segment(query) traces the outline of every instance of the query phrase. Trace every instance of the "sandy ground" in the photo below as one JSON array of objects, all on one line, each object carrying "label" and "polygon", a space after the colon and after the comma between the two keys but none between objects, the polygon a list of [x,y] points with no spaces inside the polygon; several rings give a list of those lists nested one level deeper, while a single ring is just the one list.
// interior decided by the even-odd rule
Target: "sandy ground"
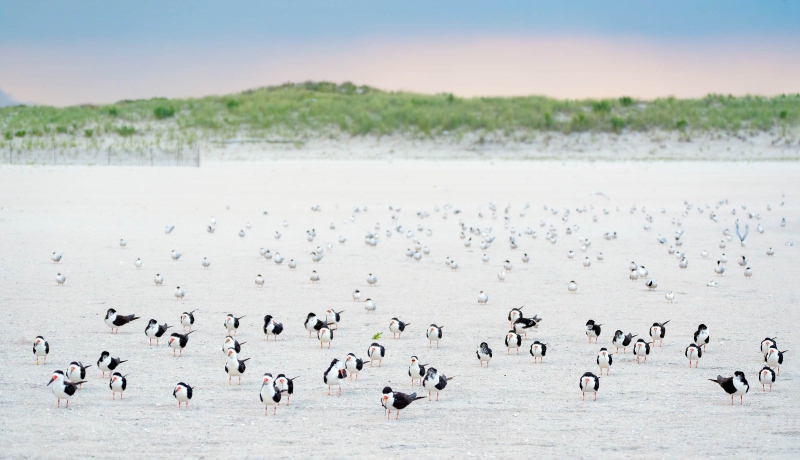
[{"label": "sandy ground", "polygon": [[[797,354],[799,233],[798,163],[651,163],[275,161],[205,164],[200,168],[0,167],[0,300],[4,325],[0,349],[0,457],[120,456],[243,457],[562,457],[799,457],[800,432]],[[594,360],[601,346],[609,347],[614,329],[646,335],[651,322],[670,320],[664,345],[639,366],[631,354],[616,354],[611,376],[602,377],[597,401],[582,401],[577,379],[586,371],[598,372]],[[120,369],[130,374],[124,400],[115,400],[96,366],[89,369],[88,384],[61,410],[47,384],[52,372],[77,359],[94,365],[103,349],[128,360]],[[397,420],[387,421],[379,400],[384,385],[412,392],[407,370],[411,354],[454,377],[437,402],[416,401]],[[342,397],[328,396],[321,375],[332,359],[354,352],[364,359],[373,334],[382,330],[388,354],[380,368],[367,368],[356,382],[345,382]],[[150,347],[143,331],[149,318],[177,325],[181,311],[196,310],[196,326],[183,357],[177,359],[165,344]],[[229,386],[221,348],[225,334],[223,319],[227,312],[245,316],[238,335],[248,367],[241,384]],[[266,418],[258,397],[263,372],[299,375],[291,405]],[[519,355],[507,356],[503,343],[509,308],[520,306],[545,318],[538,333],[525,340]],[[755,375],[762,365],[758,342],[776,335],[781,350],[790,349],[773,392],[763,393]],[[331,348],[322,350],[301,326],[306,313],[346,310]],[[752,386],[742,405],[730,406],[730,398],[709,378],[744,370]],[[683,353],[699,323],[708,324],[712,340],[697,369],[689,369]],[[462,245],[459,222],[490,230],[497,239],[487,251]],[[689,268],[683,271],[657,240],[659,233],[671,240],[680,219]],[[416,263],[403,254],[413,243],[405,235],[384,233],[396,225],[413,230],[431,254]],[[108,307],[143,318],[112,336],[102,319]],[[731,240],[724,251],[717,247],[737,216],[751,226],[746,248]],[[659,285],[654,292],[627,278],[630,261],[646,266]],[[262,317],[269,312],[287,328],[277,343],[263,341]],[[196,387],[189,410],[178,410],[171,389],[180,380]],[[35,365],[30,345],[37,334],[48,339],[52,351],[45,365]],[[259,257],[262,246],[299,262],[295,271]],[[423,332],[428,323],[445,325],[440,349],[430,349]],[[479,368],[474,350],[480,341],[487,341],[495,352],[490,368]],[[356,287],[377,302],[378,312],[368,315],[350,296]],[[534,338],[550,345],[544,363],[535,365],[527,350]],[[588,318],[604,324],[599,344],[589,344],[583,330]],[[400,339],[393,340],[387,326],[394,315],[412,324]],[[328,242],[334,245],[318,265],[311,262],[308,252]],[[734,259],[746,254],[755,275],[748,281]],[[540,219],[559,229],[558,244],[548,243]],[[722,252],[728,254],[727,272],[718,278],[712,268]],[[364,245],[364,235],[380,223],[378,247]],[[502,283],[495,276],[506,258],[515,266]],[[516,251],[507,242],[512,227],[520,234]],[[212,215],[219,221],[215,235],[204,231]],[[479,289],[490,294],[486,307],[476,303]],[[48,259],[53,250],[65,253],[59,266]],[[187,292],[183,302],[172,297],[177,284]],[[448,255],[460,263],[456,272],[444,265]],[[370,271],[379,277],[376,288],[365,283]],[[566,291],[571,278],[580,284],[576,295]],[[267,283],[259,290],[252,281],[259,272]],[[308,281],[313,268],[322,276],[319,285]],[[53,277],[60,270],[67,283],[58,288]],[[319,236],[310,244],[304,232],[312,227]],[[584,255],[577,236],[593,242]],[[168,257],[172,248],[184,253],[177,263]],[[165,286],[155,287],[153,275],[164,275]],[[433,208],[453,204],[447,217]],[[490,200],[499,207],[496,220],[488,209]],[[601,235],[615,230],[619,239],[607,241]],[[676,292],[673,304],[664,300],[667,289]],[[648,213],[653,217],[652,230],[643,229]],[[589,270],[580,263],[586,255],[594,262]],[[564,207],[572,210],[568,222],[561,221]],[[137,256],[145,262],[141,271],[132,265]],[[527,226],[536,231],[537,239],[522,233]],[[213,262],[209,270],[200,265],[204,256]],[[483,251],[491,257],[488,266],[480,262]],[[172,235],[163,234],[167,224],[176,226]],[[748,219],[742,205],[761,219]],[[250,221],[245,239],[236,235]],[[510,204],[506,229],[502,211]],[[562,210],[555,217],[544,205]],[[684,217],[684,199],[692,206]],[[354,205],[368,210],[353,214]]]}]

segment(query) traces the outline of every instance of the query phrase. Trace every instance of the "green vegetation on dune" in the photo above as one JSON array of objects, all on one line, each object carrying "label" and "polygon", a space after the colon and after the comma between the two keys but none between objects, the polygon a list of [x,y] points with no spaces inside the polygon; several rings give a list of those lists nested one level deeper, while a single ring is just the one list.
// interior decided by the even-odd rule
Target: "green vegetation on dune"
[{"label": "green vegetation on dune", "polygon": [[86,105],[61,108],[42,106],[0,108],[0,147],[33,145],[30,139],[54,137],[96,138],[103,136],[131,137],[152,135],[160,140],[166,134],[169,140],[180,143],[191,143],[204,136],[219,139],[279,133],[288,137],[298,138],[316,133],[342,132],[351,135],[375,135],[404,134],[435,137],[447,132],[455,134],[470,132],[510,134],[521,131],[572,132],[613,132],[659,130],[670,131],[781,131],[800,126],[800,94],[771,97],[710,95],[701,99],[664,98],[651,101],[640,101],[627,97],[598,100],[561,100],[538,96],[459,98],[449,94],[429,95],[381,91],[367,86],[309,82],[300,84],[289,84],[247,91],[237,94],[190,99],[157,99],[128,101],[99,106]]}]

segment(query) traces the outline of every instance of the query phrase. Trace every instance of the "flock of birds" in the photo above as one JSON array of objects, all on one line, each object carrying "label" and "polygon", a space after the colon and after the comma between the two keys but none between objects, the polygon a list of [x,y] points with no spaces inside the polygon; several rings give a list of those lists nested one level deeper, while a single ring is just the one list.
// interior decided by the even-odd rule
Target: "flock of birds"
[{"label": "flock of birds", "polygon": [[[654,322],[648,331],[649,341],[631,332],[616,330],[611,339],[611,346],[599,348],[595,361],[600,377],[589,370],[578,377],[582,400],[588,392],[597,399],[601,376],[610,374],[615,355],[630,347],[637,363],[644,364],[653,349],[663,346],[669,321]],[[342,360],[335,357],[321,375],[330,396],[332,387],[341,395],[343,379],[355,380],[367,364],[380,367],[387,351],[378,334],[367,348],[367,360],[350,353]],[[176,357],[182,356],[196,324],[194,311],[184,311],[178,320],[182,331],[168,332],[176,326],[150,319],[144,331],[150,346],[164,338]],[[232,385],[234,377],[240,385],[250,358],[240,359],[243,343],[235,338],[243,317],[229,314],[222,320],[226,335],[221,348],[226,358],[224,369]],[[57,399],[57,408],[63,399],[66,407],[87,380],[87,365],[73,360],[65,370],[54,371],[48,384]],[[536,314],[526,317],[521,306],[510,310],[507,316],[510,327],[504,338],[507,354],[518,353],[528,335],[537,333],[543,319]],[[436,400],[452,378],[428,364],[422,364],[417,356],[411,356],[407,372],[413,388],[417,383],[428,392],[427,399]],[[294,391],[295,376],[263,374],[259,398],[265,408],[265,416],[272,407],[274,414],[285,396],[287,406]],[[342,320],[342,312],[329,309],[323,314],[308,313],[303,325],[310,337],[316,336],[320,347],[330,348]],[[766,337],[759,343],[765,366],[756,374],[763,391],[771,391],[787,350],[779,350],[775,337]],[[387,238],[395,234],[405,235],[413,245],[404,252],[407,258],[418,261],[430,255],[431,249],[421,244],[417,232],[431,236],[432,230],[421,225],[407,228],[398,223],[400,208],[389,206],[394,224],[384,232]],[[118,370],[127,361],[103,351],[95,364],[104,379],[107,372],[112,399],[122,399],[128,385],[127,376]],[[395,410],[395,418],[414,401],[425,398],[414,392],[407,394],[386,386],[382,391],[380,400],[388,419]],[[468,225],[460,218],[458,235],[467,249],[474,243],[486,251],[496,241],[491,229]],[[710,342],[710,329],[701,323],[684,351],[689,367],[697,367]],[[731,398],[731,405],[739,395],[741,404],[750,387],[744,372],[738,370],[728,377],[720,375],[713,379]],[[537,238],[537,232],[530,228],[519,231],[510,225],[510,206],[502,211],[490,203],[491,218],[501,216],[510,235],[507,242],[511,249],[517,249],[517,238]],[[684,232],[680,218],[673,218],[672,223],[679,228],[667,252],[678,259],[678,269],[686,269],[689,263],[687,255],[681,251]],[[134,314],[121,314],[109,307],[103,320],[113,334],[141,318]],[[630,281],[644,280],[647,289],[656,289],[658,283],[644,266],[631,262],[628,268]],[[264,340],[277,340],[284,332],[284,325],[268,314],[263,319]],[[186,409],[193,397],[194,387],[184,382],[177,382],[172,393],[180,409],[182,404]],[[708,212],[714,223],[719,221],[718,212],[729,203],[723,200],[712,206],[696,207],[685,201],[684,217],[695,209],[701,213]],[[32,346],[37,365],[50,354],[50,345],[44,337],[37,336]],[[481,342],[475,351],[479,366],[488,368],[494,353],[487,342]],[[424,331],[430,347],[438,347],[443,337],[443,325],[431,324]],[[535,364],[547,358],[548,344],[535,339],[528,348]],[[590,343],[598,343],[603,325],[591,319],[585,323],[585,334]],[[387,326],[394,339],[399,339],[410,323],[393,316]],[[362,300],[362,292],[357,289],[352,292],[353,301],[363,303],[367,314],[374,313],[378,307],[371,297]],[[311,250],[311,262],[317,264],[333,249],[332,243]],[[365,234],[365,245],[376,246],[381,239],[380,223]],[[541,221],[540,226],[546,229],[546,240],[556,245],[560,232],[554,225]],[[280,253],[261,248],[259,252],[262,257],[280,265],[286,260]],[[735,222],[735,234],[741,247],[746,247],[750,224],[741,232],[738,218]],[[447,205],[433,210],[445,219],[450,215],[459,216],[462,211]],[[502,283],[513,270],[513,263],[506,259],[496,279]],[[714,269],[716,276],[724,276],[728,257],[723,252]],[[572,210],[545,208],[567,224]],[[744,255],[737,261],[747,279],[754,275]],[[724,250],[734,235],[726,228],[719,243],[719,248]],[[477,299],[479,306],[489,303],[489,294],[480,290]],[[587,252],[591,245],[589,238],[579,237],[581,252]],[[642,207],[645,218],[644,230],[650,230],[653,217]],[[459,270],[459,263],[448,256],[444,263],[452,270]],[[369,286],[377,285],[378,277],[370,272],[365,279]],[[761,217],[742,206],[747,218],[760,221]],[[256,288],[264,287],[265,279],[258,273],[254,280]],[[178,285],[173,293],[177,300],[182,300],[186,294]],[[578,283],[572,280],[567,283],[567,291],[577,293]],[[305,231],[308,242],[313,243],[317,232],[313,229]],[[579,226],[566,224],[567,235],[577,234]],[[63,255],[54,251],[50,258],[56,264],[62,261]],[[309,278],[312,283],[320,282],[320,275],[313,269]],[[59,272],[55,280],[59,286],[66,282],[66,277]],[[216,232],[216,218],[205,229],[212,234]],[[617,239],[617,232],[605,232],[603,239]],[[156,273],[154,283],[162,286],[165,277]],[[176,261],[181,258],[181,253],[174,249],[169,256]],[[658,234],[657,243],[666,246],[668,239]],[[588,270],[593,262],[585,255],[583,266]],[[140,270],[145,263],[138,257],[133,263]],[[291,258],[286,265],[293,270],[299,265]],[[666,291],[666,301],[673,302],[674,292]],[[201,266],[210,269],[211,261],[204,257]],[[429,212],[421,211],[416,214],[422,219],[429,217]],[[520,257],[524,264],[531,260],[526,252]],[[175,226],[167,226],[164,234],[171,235]],[[574,209],[580,214],[591,210],[585,207]],[[484,253],[480,259],[488,265],[489,256]],[[126,239],[120,239],[119,247],[127,248]],[[595,259],[602,263],[604,255],[598,252]],[[242,228],[237,235],[243,239],[247,232]],[[354,208],[354,213],[367,212],[365,208]],[[523,217],[530,206],[526,205],[519,214]],[[758,222],[758,233],[764,233],[764,226]],[[567,257],[574,260],[576,252],[569,251]],[[770,247],[766,254],[771,257],[776,252]],[[280,239],[282,234],[277,230],[273,238]],[[703,250],[700,257],[707,258],[708,252]],[[345,245],[346,239],[340,236],[339,243]],[[638,209],[634,206],[629,211],[633,215]],[[311,211],[318,212],[321,208],[314,206]]]}]

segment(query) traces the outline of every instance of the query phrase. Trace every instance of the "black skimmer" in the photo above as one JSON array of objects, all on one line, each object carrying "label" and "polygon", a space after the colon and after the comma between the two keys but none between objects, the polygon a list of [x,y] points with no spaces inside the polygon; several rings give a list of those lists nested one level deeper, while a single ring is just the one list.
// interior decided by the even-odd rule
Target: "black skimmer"
[{"label": "black skimmer", "polygon": [[86,377],[86,369],[92,366],[85,366],[80,362],[73,361],[67,369],[66,373],[66,377],[71,383],[75,384],[79,384],[79,387],[82,387],[81,381],[84,381]]},{"label": "black skimmer", "polygon": [[168,345],[173,349],[173,356],[175,356],[175,350],[179,350],[179,356],[182,356],[182,351],[186,346],[188,342],[188,336],[194,331],[190,331],[185,334],[176,333],[172,333],[168,341]]},{"label": "black skimmer", "polygon": [[222,347],[223,354],[227,355],[228,349],[233,349],[237,354],[241,352],[241,345],[248,343],[246,342],[242,342],[240,343],[230,335],[226,337]]},{"label": "black skimmer", "polygon": [[582,394],[582,400],[585,400],[585,392],[594,392],[594,399],[596,402],[596,396],[599,389],[599,377],[590,372],[585,372],[580,379],[579,386],[581,390]]},{"label": "black skimmer", "polygon": [[524,308],[524,306],[517,308],[512,308],[509,313],[508,316],[508,320],[509,320],[512,327],[513,327],[514,322],[518,319],[523,317],[522,308]]},{"label": "black skimmer", "polygon": [[239,320],[247,315],[243,315],[242,317],[236,317],[232,314],[227,314],[224,324],[230,335],[231,330],[235,335],[238,328],[240,324]]},{"label": "black skimmer", "polygon": [[265,416],[268,415],[268,409],[271,405],[273,408],[273,415],[276,415],[276,411],[281,399],[281,395],[282,391],[278,388],[270,373],[265,373],[263,377],[263,382],[260,391],[260,399],[265,405]]},{"label": "black skimmer", "polygon": [[536,317],[532,318],[528,318],[520,317],[513,324],[513,330],[519,334],[523,334],[526,339],[527,337],[527,331],[530,329],[538,329],[538,322]]},{"label": "black skimmer", "polygon": [[276,385],[281,392],[286,392],[287,396],[287,405],[291,404],[290,403],[290,398],[293,393],[294,386],[293,381],[299,377],[290,378],[286,377],[286,375],[281,373],[277,375],[276,380],[275,378]]},{"label": "black skimmer", "polygon": [[530,353],[534,358],[534,363],[537,363],[537,357],[541,363],[543,358],[546,354],[547,344],[544,344],[538,341],[534,341],[530,348]]},{"label": "black skimmer", "polygon": [[655,342],[659,341],[660,347],[663,346],[663,340],[665,336],[666,332],[665,325],[671,321],[669,320],[662,323],[654,322],[650,329],[649,334],[653,341],[652,342],[653,346],[655,346]]},{"label": "black skimmer", "polygon": [[116,328],[118,334],[119,327],[123,326],[135,320],[140,319],[139,317],[135,316],[135,314],[127,315],[118,315],[115,309],[111,308],[107,310],[104,322],[108,325],[111,329],[112,334]]},{"label": "black skimmer", "polygon": [[765,358],[768,353],[770,348],[777,347],[777,342],[776,344],[775,338],[769,338],[767,337],[761,341],[761,351]]},{"label": "black skimmer", "polygon": [[411,363],[408,369],[408,374],[412,381],[411,384],[413,388],[415,380],[420,380],[420,383],[422,383],[421,381],[425,375],[426,372],[425,367],[428,364],[420,364],[418,358],[415,356],[411,356]]},{"label": "black skimmer", "polygon": [[749,391],[749,386],[744,373],[740,371],[736,371],[732,377],[724,377],[720,375],[715,379],[708,379],[711,381],[719,384],[722,389],[731,396],[731,404],[734,405],[734,395],[740,395],[740,405],[743,405],[743,395]]},{"label": "black skimmer", "polygon": [[702,346],[705,352],[706,346],[710,340],[709,330],[705,324],[700,324],[697,331],[693,334],[694,342],[697,346]]},{"label": "black skimmer", "polygon": [[759,381],[762,385],[762,392],[765,391],[765,385],[770,385],[770,392],[775,381],[776,375],[774,371],[768,366],[764,366],[759,373]]},{"label": "black skimmer", "polygon": [[505,343],[507,347],[507,354],[510,354],[510,349],[515,347],[517,355],[522,341],[522,337],[514,331],[512,330],[506,334]]},{"label": "black skimmer", "polygon": [[126,378],[128,374],[124,376],[118,372],[114,372],[109,382],[109,387],[112,392],[112,400],[115,400],[116,393],[120,393],[120,399],[123,399],[123,393],[127,387],[127,382]]},{"label": "black skimmer", "polygon": [[767,366],[771,368],[778,368],[778,374],[780,374],[780,366],[783,362],[783,354],[787,352],[788,350],[779,351],[776,347],[772,346],[768,351],[766,355],[764,360]]},{"label": "black skimmer", "polygon": [[369,361],[364,362],[362,359],[356,357],[355,353],[349,353],[346,358],[345,363],[345,369],[349,372],[350,376],[350,380],[352,380],[354,375],[358,379],[359,372],[363,369],[363,364],[371,362]]},{"label": "black skimmer", "polygon": [[247,358],[243,360],[238,360],[238,355],[235,350],[229,349],[227,352],[227,362],[225,366],[225,370],[229,377],[229,385],[231,384],[231,380],[233,376],[237,376],[239,385],[241,384],[241,375],[245,372],[246,368],[245,362],[251,358]]},{"label": "black skimmer", "polygon": [[603,369],[606,369],[606,375],[609,375],[611,366],[613,361],[613,359],[611,355],[605,347],[601,348],[596,360],[598,365],[600,369],[601,377]]},{"label": "black skimmer", "polygon": [[347,377],[347,372],[341,364],[339,360],[334,358],[330,365],[324,373],[323,376],[324,383],[328,386],[328,395],[330,395],[330,390],[332,386],[339,386],[339,397],[342,393],[341,380]]},{"label": "black skimmer", "polygon": [[703,352],[701,348],[697,345],[693,343],[688,346],[685,350],[685,355],[689,362],[689,367],[692,368],[692,361],[695,361],[695,369],[699,364],[699,360],[702,356]]},{"label": "black skimmer", "polygon": [[60,399],[66,399],[66,408],[68,408],[69,397],[73,397],[77,389],[76,385],[79,384],[85,383],[85,381],[81,381],[73,383],[66,381],[64,374],[61,370],[56,370],[49,381],[48,386],[54,382],[52,389],[53,394],[57,397],[58,401],[57,407],[60,407]]},{"label": "black skimmer", "polygon": [[437,368],[429,367],[422,382],[423,387],[427,390],[429,394],[428,399],[431,400],[431,393],[436,392],[436,401],[439,401],[439,392],[447,386],[447,382],[453,379],[453,377],[447,377],[443,374],[439,373]]},{"label": "black skimmer", "polygon": [[121,363],[127,362],[127,360],[122,360],[119,358],[112,358],[108,351],[103,351],[100,356],[96,364],[102,372],[103,378],[106,371],[110,372],[114,371]]},{"label": "black skimmer", "polygon": [[429,348],[431,348],[434,341],[437,343],[437,348],[439,348],[439,342],[442,337],[442,330],[443,326],[438,326],[435,324],[431,324],[426,332],[426,336],[429,341]]},{"label": "black skimmer", "polygon": [[644,356],[644,360],[646,363],[647,356],[650,352],[650,344],[644,341],[645,340],[641,338],[637,340],[634,346],[633,353],[637,358],[637,363],[640,363],[640,358]]},{"label": "black skimmer", "polygon": [[49,345],[47,341],[41,336],[37,336],[34,341],[33,348],[33,352],[35,356],[37,366],[39,363],[38,361],[39,357],[43,357],[46,364],[46,359],[49,352]]},{"label": "black skimmer", "polygon": [[377,342],[373,342],[368,349],[367,353],[370,360],[370,367],[373,367],[373,362],[378,362],[379,368],[382,363],[382,359],[385,355],[385,348]]},{"label": "black skimmer", "polygon": [[191,330],[193,326],[195,320],[193,314],[196,310],[194,310],[190,312],[183,312],[181,316],[180,321],[184,329],[187,327]]},{"label": "black skimmer", "polygon": [[309,338],[312,337],[311,333],[317,332],[323,327],[327,324],[321,320],[313,313],[309,313],[304,323],[304,327],[309,331]]},{"label": "black skimmer", "polygon": [[596,324],[594,320],[589,320],[586,324],[586,328],[585,332],[588,338],[590,343],[592,338],[594,337],[596,344],[601,333],[601,328],[602,324]]},{"label": "black skimmer", "polygon": [[277,336],[281,334],[283,330],[283,326],[282,323],[277,323],[271,315],[266,315],[264,318],[264,325],[263,330],[265,335],[265,339],[268,341],[270,336],[273,336],[275,341],[277,341]]},{"label": "black skimmer", "polygon": [[489,363],[492,357],[492,351],[486,342],[482,342],[479,346],[476,352],[477,357],[479,360],[479,364],[482,368],[484,361],[489,367]]},{"label": "black skimmer", "polygon": [[338,329],[338,324],[341,319],[340,314],[344,312],[344,310],[337,312],[332,309],[327,309],[325,321],[327,322],[329,327],[333,328]]},{"label": "black skimmer", "polygon": [[395,392],[389,387],[384,387],[381,403],[387,411],[387,419],[389,419],[392,410],[396,410],[396,419],[399,419],[399,411],[409,406],[414,400],[424,399],[424,396],[417,396],[415,392],[409,395],[401,392]]},{"label": "black skimmer", "polygon": [[192,399],[193,393],[193,388],[190,386],[180,381],[176,386],[173,392],[174,397],[178,402],[179,410],[181,402],[185,403],[185,406],[188,410],[188,402]]},{"label": "black skimmer", "polygon": [[334,336],[333,331],[327,326],[321,327],[317,333],[320,344],[320,348],[323,348],[323,344],[326,343],[328,344],[328,348],[330,349],[331,343]]},{"label": "black skimmer", "polygon": [[160,337],[162,337],[167,330],[172,327],[165,324],[159,326],[157,320],[151,319],[148,324],[145,330],[145,334],[149,339],[149,345],[152,345],[152,339],[155,338],[157,339],[157,346],[159,343]]},{"label": "black skimmer", "polygon": [[623,352],[626,353],[626,347],[630,345],[634,337],[638,336],[630,333],[624,334],[621,330],[617,330],[611,343],[615,346],[617,354],[619,348],[623,348]]},{"label": "black skimmer", "polygon": [[412,323],[406,323],[400,320],[396,317],[392,317],[389,327],[390,331],[393,332],[393,338],[397,338],[403,332],[405,328]]}]

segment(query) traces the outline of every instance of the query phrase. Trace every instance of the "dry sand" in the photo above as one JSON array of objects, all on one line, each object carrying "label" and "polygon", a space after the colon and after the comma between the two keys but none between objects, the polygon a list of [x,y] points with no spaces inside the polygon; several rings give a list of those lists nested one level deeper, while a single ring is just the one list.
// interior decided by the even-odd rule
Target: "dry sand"
[{"label": "dry sand", "polygon": [[[542,457],[728,457],[797,458],[800,454],[800,429],[796,334],[798,315],[798,163],[619,163],[371,161],[206,163],[200,168],[0,167],[0,301],[5,325],[0,348],[0,457],[120,456],[163,457]],[[663,348],[655,348],[645,364],[637,365],[631,354],[616,354],[611,376],[602,378],[597,401],[582,401],[577,380],[584,371],[598,372],[594,361],[600,346],[609,346],[615,328],[645,335],[651,322],[670,320]],[[437,402],[418,401],[402,412],[399,421],[387,421],[379,400],[384,385],[411,392],[407,369],[411,354],[454,377]],[[321,375],[332,359],[353,352],[364,358],[372,335],[382,330],[388,354],[380,368],[366,368],[357,382],[345,382],[343,396],[327,396]],[[196,309],[196,328],[181,359],[165,345],[149,347],[143,331],[149,318],[177,325],[181,311]],[[250,362],[241,385],[229,386],[221,350],[226,312],[245,315],[238,337]],[[299,375],[291,405],[266,418],[259,398],[260,376],[265,372]],[[46,385],[54,369],[64,369],[73,359],[91,363],[87,383],[63,410]],[[545,318],[538,333],[524,341],[519,355],[507,356],[503,342],[509,308],[520,306]],[[762,365],[758,342],[776,335],[781,349],[790,350],[772,393],[763,393],[755,375]],[[346,310],[331,348],[322,350],[301,326],[306,313]],[[95,363],[103,349],[128,360],[120,369],[130,374],[124,400],[112,401],[107,379],[101,379]],[[742,406],[731,406],[729,397],[707,378],[745,371],[752,387]],[[458,237],[461,219],[468,226],[491,227],[496,239],[484,266],[476,237],[468,250]],[[709,325],[712,340],[697,369],[689,369],[683,352],[699,322]],[[681,219],[689,268],[683,271],[656,238],[659,233],[671,240]],[[431,255],[416,263],[403,254],[413,242],[397,232],[387,238],[384,231],[398,224],[415,231]],[[718,248],[724,228],[734,229],[731,208],[751,227],[746,249],[733,240],[724,251]],[[108,307],[143,318],[112,336],[102,319]],[[659,285],[655,292],[627,279],[631,260],[646,266]],[[263,341],[262,317],[269,312],[287,328],[277,343]],[[188,410],[178,410],[171,389],[180,380],[197,388]],[[35,366],[30,344],[37,334],[47,338],[52,349],[46,365]],[[511,251],[501,210],[510,203],[509,223],[518,233],[530,226],[539,237],[517,236],[519,248]],[[299,262],[295,271],[259,257],[262,246]],[[445,325],[440,349],[429,349],[423,329],[430,323]],[[487,341],[495,352],[490,368],[479,368],[474,349],[480,341]],[[368,315],[350,296],[356,287],[377,302],[378,312]],[[590,317],[604,325],[599,344],[589,344],[582,330]],[[544,363],[535,365],[527,350],[534,338],[550,345]],[[401,339],[393,340],[387,326],[392,315],[412,323]],[[330,241],[334,246],[319,264],[311,264],[309,251]],[[546,242],[540,219],[560,230],[557,245]],[[716,278],[712,267],[722,251],[728,255],[727,273]],[[378,247],[364,245],[364,234],[381,223]],[[747,257],[755,275],[747,281],[734,259]],[[542,206],[573,209],[567,224]],[[495,276],[506,258],[515,266],[502,284]],[[445,218],[433,208],[448,203],[463,211]],[[579,251],[578,235],[593,241],[586,254]],[[204,231],[212,214],[219,221],[215,235]],[[653,217],[652,229],[645,232],[643,206]],[[486,307],[476,303],[479,289],[490,294]],[[172,297],[177,284],[187,292],[183,302]],[[265,288],[257,289],[253,280],[258,272],[266,278]],[[65,252],[59,266],[49,260],[52,251]],[[449,255],[462,267],[453,272],[444,264]],[[164,274],[165,285],[157,288],[152,281],[156,272]],[[369,271],[379,276],[376,288],[365,283]],[[580,284],[576,295],[566,292],[571,278]],[[321,274],[319,285],[308,282],[312,268]],[[488,210],[490,200],[500,207],[496,221]],[[304,232],[312,227],[319,236],[310,244]],[[59,288],[53,278],[59,270],[67,282]],[[168,255],[173,248],[184,254],[176,263]],[[618,240],[603,240],[606,231],[617,231]],[[368,207],[350,222],[354,206]],[[584,254],[592,258],[591,269],[581,267]],[[675,291],[675,302],[666,303],[665,291]],[[433,231],[430,237],[416,230],[417,224]],[[145,262],[141,271],[132,265],[137,256]],[[200,265],[204,256],[213,262],[209,270]],[[564,233],[572,224],[580,227],[572,236]],[[176,225],[172,235],[163,234],[167,224]],[[747,218],[741,204],[761,220]],[[245,239],[236,235],[250,221]],[[684,217],[684,199],[693,206]],[[715,210],[721,198],[730,202]]]}]

